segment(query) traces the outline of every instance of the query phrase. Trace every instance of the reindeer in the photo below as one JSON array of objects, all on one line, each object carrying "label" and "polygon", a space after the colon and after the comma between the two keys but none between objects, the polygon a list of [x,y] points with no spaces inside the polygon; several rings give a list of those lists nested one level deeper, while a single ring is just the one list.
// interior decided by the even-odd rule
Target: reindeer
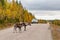
[{"label": "reindeer", "polygon": [[26,26],[28,25],[32,26],[31,25],[30,23],[27,24],[23,22],[24,23],[16,23],[14,26],[14,31],[17,32],[17,28],[18,28],[20,33],[22,27],[24,27],[24,31],[26,31]]}]

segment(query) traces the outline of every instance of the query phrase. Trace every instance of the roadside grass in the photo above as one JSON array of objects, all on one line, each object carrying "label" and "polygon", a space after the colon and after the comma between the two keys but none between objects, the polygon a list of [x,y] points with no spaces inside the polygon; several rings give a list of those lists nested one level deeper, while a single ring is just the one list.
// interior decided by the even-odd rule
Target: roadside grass
[{"label": "roadside grass", "polygon": [[0,30],[1,30],[12,27],[13,23],[3,23],[5,24],[0,24]]},{"label": "roadside grass", "polygon": [[51,26],[52,30],[53,40],[60,40],[60,26],[52,24]]}]

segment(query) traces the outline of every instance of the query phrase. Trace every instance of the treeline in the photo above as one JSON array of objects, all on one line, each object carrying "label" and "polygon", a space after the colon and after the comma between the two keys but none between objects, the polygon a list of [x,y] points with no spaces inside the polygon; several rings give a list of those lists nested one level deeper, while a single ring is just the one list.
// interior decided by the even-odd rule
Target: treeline
[{"label": "treeline", "polygon": [[53,20],[49,22],[53,23],[52,24],[60,26],[60,20]]},{"label": "treeline", "polygon": [[47,23],[47,20],[40,19],[39,18],[38,23]]},{"label": "treeline", "polygon": [[20,1],[19,4],[17,0],[15,1],[16,0],[12,0],[12,2],[8,2],[7,0],[0,0],[0,25],[3,25],[8,24],[6,25],[11,24],[13,24],[17,22],[24,22],[22,21],[27,22],[31,22],[33,18],[36,18],[32,15],[33,14],[27,11],[29,10],[24,9]]},{"label": "treeline", "polygon": [[45,20],[41,19],[37,21],[39,22],[37,23],[47,23],[48,22],[52,24],[60,26],[60,20]]}]

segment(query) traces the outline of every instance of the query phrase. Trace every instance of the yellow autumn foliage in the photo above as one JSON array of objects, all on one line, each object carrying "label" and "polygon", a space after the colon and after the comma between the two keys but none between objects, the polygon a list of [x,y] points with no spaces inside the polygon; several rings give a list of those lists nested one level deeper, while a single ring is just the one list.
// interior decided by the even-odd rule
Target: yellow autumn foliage
[{"label": "yellow autumn foliage", "polygon": [[8,2],[6,1],[8,0],[4,0],[4,4],[3,1],[0,1],[0,24],[1,22],[1,21],[8,22],[8,23],[11,22],[11,23],[16,22],[23,22],[24,19],[24,22],[31,22],[33,18],[35,18],[32,14],[27,11],[29,10],[24,9],[21,3],[15,2],[14,1],[14,0],[10,3]]}]

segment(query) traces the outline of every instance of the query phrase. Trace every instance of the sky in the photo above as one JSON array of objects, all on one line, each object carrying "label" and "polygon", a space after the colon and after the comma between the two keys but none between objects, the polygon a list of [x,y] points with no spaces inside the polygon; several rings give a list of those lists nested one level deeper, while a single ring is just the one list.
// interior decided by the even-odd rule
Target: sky
[{"label": "sky", "polygon": [[30,12],[34,15],[36,15],[34,16],[38,19],[50,20],[55,20],[56,19],[60,20],[60,11],[53,11],[49,10],[51,11],[47,10],[31,10],[33,11],[29,10],[29,12]]},{"label": "sky", "polygon": [[21,1],[22,4],[25,9],[26,9],[34,15],[36,15],[34,16],[38,19],[43,19],[50,20],[59,19],[60,21],[60,0],[19,0],[17,1]]},{"label": "sky", "polygon": [[34,15],[35,15],[36,18],[39,19],[51,20],[58,19],[60,20],[60,0],[21,0],[23,7],[29,10],[29,12],[30,12]]},{"label": "sky", "polygon": [[60,10],[60,0],[21,0],[22,3],[24,7],[25,7],[30,10]]}]

